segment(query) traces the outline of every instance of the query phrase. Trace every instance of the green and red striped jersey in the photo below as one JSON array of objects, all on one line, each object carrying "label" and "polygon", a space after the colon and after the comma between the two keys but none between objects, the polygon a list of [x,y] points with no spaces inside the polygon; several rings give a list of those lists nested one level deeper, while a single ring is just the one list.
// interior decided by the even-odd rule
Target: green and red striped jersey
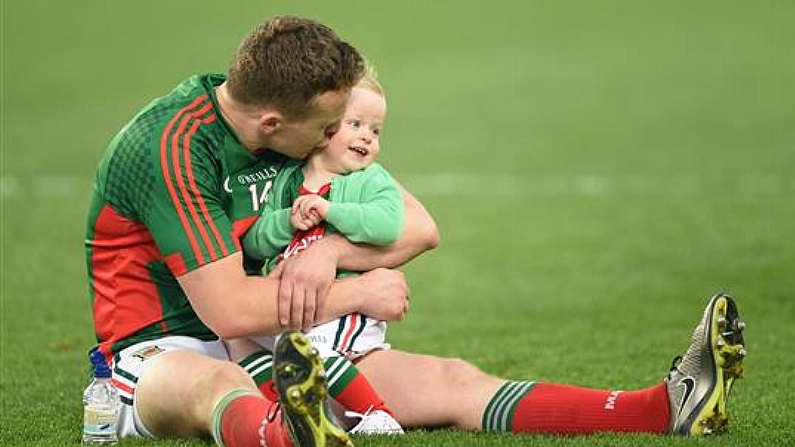
[{"label": "green and red striped jersey", "polygon": [[[278,172],[295,162],[271,150],[255,154],[244,148],[222,116],[215,97],[215,88],[224,81],[224,75],[206,74],[191,77],[165,96],[152,101],[119,132],[111,142],[98,166],[87,224],[86,249],[89,284],[93,307],[94,327],[100,349],[108,356],[134,343],[169,335],[183,335],[204,339],[218,338],[197,317],[176,279],[180,275],[241,250],[240,238],[257,218]],[[246,270],[256,272],[262,266],[251,264]]]}]

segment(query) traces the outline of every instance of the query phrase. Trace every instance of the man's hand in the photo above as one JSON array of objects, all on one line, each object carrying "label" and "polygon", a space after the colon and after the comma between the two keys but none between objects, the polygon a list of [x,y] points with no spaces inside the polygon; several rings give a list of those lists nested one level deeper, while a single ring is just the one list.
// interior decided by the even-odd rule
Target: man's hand
[{"label": "man's hand", "polygon": [[360,312],[370,317],[387,321],[399,321],[403,319],[409,310],[410,290],[401,271],[382,268],[377,268],[349,280],[358,280],[362,296]]},{"label": "man's hand", "polygon": [[278,310],[279,322],[283,329],[308,329],[317,323],[317,311],[324,305],[330,288],[336,276],[337,264],[337,259],[333,250],[318,241],[309,246],[306,250],[281,262],[278,267],[271,275],[280,278],[280,282],[278,294]]}]

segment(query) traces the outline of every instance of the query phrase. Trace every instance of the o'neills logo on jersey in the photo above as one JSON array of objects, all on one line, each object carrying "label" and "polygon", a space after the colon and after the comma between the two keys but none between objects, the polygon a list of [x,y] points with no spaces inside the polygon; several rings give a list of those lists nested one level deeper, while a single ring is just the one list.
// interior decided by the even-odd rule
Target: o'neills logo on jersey
[{"label": "o'neills logo on jersey", "polygon": [[326,229],[324,224],[320,224],[306,231],[300,231],[296,233],[293,239],[280,256],[280,259],[286,259],[299,253],[307,249],[312,242],[321,238],[325,235]]},{"label": "o'neills logo on jersey", "polygon": [[[278,169],[274,166],[270,166],[250,174],[240,174],[235,177],[235,180],[241,185],[248,185],[267,180],[273,179],[278,173]],[[224,190],[230,193],[234,192],[233,191],[231,183],[231,178],[227,176],[223,183]]]},{"label": "o'neills logo on jersey", "polygon": [[236,178],[239,183],[244,185],[272,179],[277,176],[278,170],[273,166],[265,168],[251,174],[239,174]]}]

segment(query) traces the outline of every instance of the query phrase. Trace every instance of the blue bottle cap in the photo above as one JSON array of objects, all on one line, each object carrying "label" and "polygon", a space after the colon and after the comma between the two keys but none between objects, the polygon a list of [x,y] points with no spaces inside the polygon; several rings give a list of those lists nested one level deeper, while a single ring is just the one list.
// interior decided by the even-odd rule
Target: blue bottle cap
[{"label": "blue bottle cap", "polygon": [[93,368],[95,378],[96,377],[101,378],[110,378],[112,374],[103,354],[99,350],[95,349],[89,353],[90,360]]}]

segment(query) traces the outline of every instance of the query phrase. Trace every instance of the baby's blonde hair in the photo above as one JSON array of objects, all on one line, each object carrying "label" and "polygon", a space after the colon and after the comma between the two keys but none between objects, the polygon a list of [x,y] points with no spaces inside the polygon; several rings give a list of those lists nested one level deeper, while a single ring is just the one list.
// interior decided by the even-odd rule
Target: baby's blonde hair
[{"label": "baby's blonde hair", "polygon": [[372,91],[377,94],[383,98],[385,98],[385,93],[383,88],[377,78],[377,74],[375,68],[372,64],[365,60],[365,69],[364,74],[357,83],[355,87],[361,88]]}]

